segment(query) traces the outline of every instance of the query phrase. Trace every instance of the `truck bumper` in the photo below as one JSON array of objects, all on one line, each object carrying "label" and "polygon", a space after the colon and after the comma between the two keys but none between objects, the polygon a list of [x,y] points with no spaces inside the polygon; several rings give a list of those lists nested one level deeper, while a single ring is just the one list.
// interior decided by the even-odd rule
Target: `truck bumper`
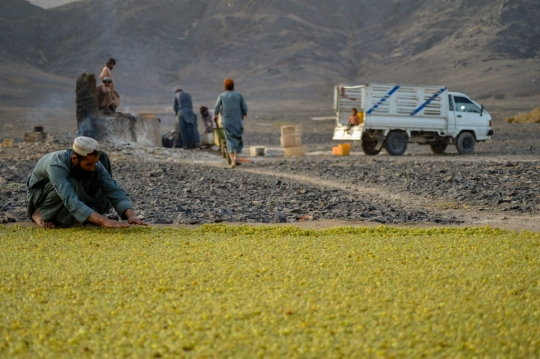
[{"label": "truck bumper", "polygon": [[361,126],[353,126],[350,131],[347,131],[347,127],[345,126],[338,126],[334,129],[333,140],[361,140],[363,127]]}]

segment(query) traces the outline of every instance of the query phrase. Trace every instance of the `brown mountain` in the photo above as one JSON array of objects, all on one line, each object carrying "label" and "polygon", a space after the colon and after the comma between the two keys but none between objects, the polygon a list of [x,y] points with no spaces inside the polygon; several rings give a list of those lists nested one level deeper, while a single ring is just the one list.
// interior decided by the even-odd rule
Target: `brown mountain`
[{"label": "brown mountain", "polygon": [[254,109],[262,111],[298,110],[331,111],[331,90],[336,83],[363,83],[368,81],[441,84],[494,104],[504,99],[529,100],[540,94],[540,86],[536,80],[540,72],[539,55],[540,26],[536,18],[540,11],[540,2],[530,0],[412,0],[407,2],[394,0],[338,0],[334,1],[286,0],[255,1],[251,0],[86,0],[47,10],[35,7],[23,0],[3,0],[0,4],[0,102],[18,106],[34,101],[39,105],[57,99],[55,106],[61,106],[62,98],[72,108],[74,79],[83,72],[99,72],[108,57],[115,57],[119,63],[112,73],[126,105],[159,104],[169,105],[172,87],[180,83],[197,98],[209,102],[221,91],[223,78],[230,76],[237,81],[237,88],[249,97]]}]

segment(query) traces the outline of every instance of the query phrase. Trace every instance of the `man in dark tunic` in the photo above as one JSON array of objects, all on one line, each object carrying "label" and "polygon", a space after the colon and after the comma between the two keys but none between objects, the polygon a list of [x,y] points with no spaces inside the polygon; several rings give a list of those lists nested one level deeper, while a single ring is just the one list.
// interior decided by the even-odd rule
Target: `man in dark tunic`
[{"label": "man in dark tunic", "polygon": [[[177,86],[175,89],[175,93],[173,109],[177,118],[177,141],[174,147],[197,148],[200,142],[200,138],[197,127],[197,117],[193,110],[193,107],[191,95],[183,91],[181,87]],[[178,134],[181,134],[181,142],[179,139]]]},{"label": "man in dark tunic", "polygon": [[225,92],[218,97],[214,110],[215,118],[214,120],[217,122],[217,115],[221,115],[222,124],[225,130],[227,150],[228,150],[231,162],[230,168],[233,168],[238,165],[237,154],[241,152],[243,148],[243,144],[242,135],[244,131],[243,120],[247,115],[248,108],[244,97],[238,92],[234,91],[234,81],[229,78],[224,81]]},{"label": "man in dark tunic", "polygon": [[[134,214],[133,207],[124,190],[112,179],[109,160],[107,156],[97,150],[98,143],[92,138],[81,136],[75,139],[72,149],[53,152],[46,155],[40,159],[26,183],[28,202],[27,215],[42,228],[71,227],[77,220],[80,224],[87,222],[100,226],[113,228],[122,227],[127,227],[131,224],[147,225]],[[108,213],[112,206],[127,223],[108,219],[103,214]]]}]

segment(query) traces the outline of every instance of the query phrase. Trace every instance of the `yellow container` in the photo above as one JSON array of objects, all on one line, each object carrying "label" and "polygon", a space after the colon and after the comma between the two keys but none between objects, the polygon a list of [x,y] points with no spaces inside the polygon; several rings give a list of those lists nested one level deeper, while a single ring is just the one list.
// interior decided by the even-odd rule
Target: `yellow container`
[{"label": "yellow container", "polygon": [[348,156],[350,153],[350,144],[346,143],[347,144],[340,144],[332,149],[332,154],[338,156]]},{"label": "yellow container", "polygon": [[346,144],[342,144],[338,145],[341,146],[342,150],[344,156],[346,156],[350,155],[350,150],[351,144],[349,143],[344,143]]}]

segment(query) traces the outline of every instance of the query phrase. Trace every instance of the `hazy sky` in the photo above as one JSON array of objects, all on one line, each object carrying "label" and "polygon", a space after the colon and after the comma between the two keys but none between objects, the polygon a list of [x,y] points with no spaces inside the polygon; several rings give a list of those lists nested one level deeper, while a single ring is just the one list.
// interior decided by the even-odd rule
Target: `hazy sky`
[{"label": "hazy sky", "polygon": [[78,1],[76,0],[27,0],[31,3],[35,5],[39,6],[43,8],[50,8],[60,6],[71,2]]}]

